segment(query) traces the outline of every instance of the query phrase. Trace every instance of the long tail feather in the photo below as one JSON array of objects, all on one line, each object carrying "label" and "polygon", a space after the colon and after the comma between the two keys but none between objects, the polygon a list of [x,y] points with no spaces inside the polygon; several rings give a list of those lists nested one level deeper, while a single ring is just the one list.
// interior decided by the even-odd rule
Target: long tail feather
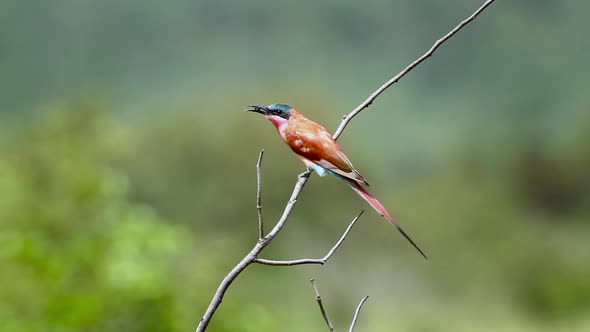
[{"label": "long tail feather", "polygon": [[429,259],[424,252],[420,248],[412,239],[390,215],[383,205],[373,196],[369,193],[365,186],[355,181],[345,178],[341,178],[349,184],[352,189],[356,192],[372,206],[379,214],[383,216],[394,225],[401,234],[412,244],[414,248],[418,250],[421,255],[426,259]]}]

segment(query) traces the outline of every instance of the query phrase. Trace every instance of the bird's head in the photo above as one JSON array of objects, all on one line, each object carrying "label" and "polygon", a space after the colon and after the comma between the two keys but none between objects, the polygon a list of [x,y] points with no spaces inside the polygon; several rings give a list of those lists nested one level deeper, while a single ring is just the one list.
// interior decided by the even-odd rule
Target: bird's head
[{"label": "bird's head", "polygon": [[244,111],[250,111],[262,114],[279,129],[283,126],[286,125],[289,120],[294,109],[291,106],[284,104],[277,103],[266,106],[258,105],[251,105]]}]

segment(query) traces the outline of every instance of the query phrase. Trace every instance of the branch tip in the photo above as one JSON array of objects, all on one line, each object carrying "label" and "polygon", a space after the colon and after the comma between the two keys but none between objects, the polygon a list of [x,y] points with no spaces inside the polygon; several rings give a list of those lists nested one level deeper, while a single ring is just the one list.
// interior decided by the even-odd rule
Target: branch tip
[{"label": "branch tip", "polygon": [[262,161],[264,152],[264,148],[260,151],[256,166],[257,180],[256,209],[257,207],[258,221],[258,235],[259,241],[264,238],[264,233],[263,212],[261,200],[262,192],[262,186],[261,165]]},{"label": "branch tip", "polygon": [[316,296],[316,300],[320,309],[322,316],[328,327],[330,331],[334,331],[333,325],[332,324],[323,305],[321,297],[314,278],[311,278],[310,281],[312,285],[314,292]]},{"label": "branch tip", "polygon": [[387,81],[376,90],[362,103],[349,113],[345,119],[341,123],[333,136],[334,140],[338,138],[351,120],[362,111],[370,106],[377,97],[387,89],[402,78],[418,65],[428,58],[435,52],[437,48],[449,39],[456,33],[473,20],[484,10],[496,0],[487,0],[471,15],[462,21],[454,28],[442,37],[436,40],[435,42],[428,51],[411,63],[399,73]]},{"label": "branch tip", "polygon": [[259,167],[261,166],[261,162],[263,157],[264,151],[265,151],[263,147],[259,153],[259,155],[256,166]]},{"label": "branch tip", "polygon": [[361,299],[361,300],[356,309],[349,329],[349,332],[353,332],[354,329],[356,325],[358,318],[359,315],[363,305],[369,297],[368,295]]}]

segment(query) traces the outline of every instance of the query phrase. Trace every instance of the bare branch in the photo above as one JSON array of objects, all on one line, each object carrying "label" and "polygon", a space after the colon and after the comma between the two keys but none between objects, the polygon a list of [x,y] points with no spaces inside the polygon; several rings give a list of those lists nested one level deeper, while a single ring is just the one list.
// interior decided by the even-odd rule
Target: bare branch
[{"label": "bare branch", "polygon": [[333,136],[335,140],[340,136],[350,121],[363,110],[369,107],[376,98],[388,88],[392,85],[397,82],[418,65],[425,60],[433,55],[437,48],[449,39],[456,33],[473,20],[484,10],[496,0],[488,0],[470,16],[461,22],[453,29],[441,38],[437,40],[429,50],[409,65],[399,73],[390,79],[375,91],[362,103],[350,113],[343,118],[343,120],[336,131]]},{"label": "bare branch", "polygon": [[257,242],[253,249],[224,277],[208,307],[197,327],[195,332],[201,332],[205,331],[213,315],[221,303],[228,288],[238,275],[249,265],[254,261],[257,256],[272,240],[282,228],[290,215],[299,195],[308,179],[306,178],[298,178],[291,196],[284,210],[282,215],[277,223],[269,233]]},{"label": "bare branch", "polygon": [[263,216],[262,206],[261,201],[262,187],[261,168],[261,164],[264,152],[264,149],[262,149],[259,154],[258,160],[256,165],[257,177],[257,196],[256,194],[257,203],[256,208],[257,206],[259,233],[259,240],[264,237]]},{"label": "bare branch", "polygon": [[[313,287],[318,304],[322,315],[329,329],[333,332],[334,329],[325,309],[322,302],[321,297],[314,278],[313,277],[310,281]],[[349,328],[349,332],[353,332],[355,327],[361,310],[363,305],[368,298],[366,295],[360,302],[357,307],[354,314],[351,324]]]},{"label": "bare branch", "polygon": [[[200,322],[195,332],[201,332],[205,331],[213,315],[221,303],[228,288],[235,279],[247,266],[256,261],[258,255],[274,238],[282,228],[287,220],[300,194],[308,179],[310,172],[306,172],[306,176],[299,176],[290,198],[278,222],[266,236],[263,236],[262,222],[262,218],[259,218],[259,240],[250,252],[224,277]],[[333,136],[335,140],[340,136],[350,121],[364,109],[368,107],[379,95],[392,85],[398,81],[419,64],[432,55],[436,49],[466,25],[472,21],[495,0],[488,0],[469,17],[463,21],[452,30],[440,39],[436,41],[432,47],[423,55],[408,66],[398,74],[385,83],[374,92],[362,103],[350,113],[343,118],[343,120]],[[327,255],[333,254],[346,235],[336,245]],[[256,204],[259,212],[259,217],[262,213],[262,208],[260,204]],[[362,301],[356,311],[360,311],[360,307],[364,301]],[[262,157],[262,151],[259,157],[259,164]],[[321,307],[321,302],[317,293],[318,301]],[[328,324],[332,331],[331,324]],[[261,180],[258,181],[260,187]],[[322,308],[323,315],[325,313]]]},{"label": "bare branch", "polygon": [[360,302],[357,307],[354,314],[353,319],[349,328],[349,332],[353,332],[354,329],[356,324],[362,307],[365,302],[368,298],[370,296],[365,296]]},{"label": "bare branch", "polygon": [[330,331],[333,332],[334,330],[333,326],[331,322],[328,317],[323,305],[319,291],[315,282],[315,279],[311,278],[310,281],[313,287],[315,294],[317,303],[318,303],[321,313]]},{"label": "bare branch", "polygon": [[308,264],[318,264],[322,265],[326,263],[341,245],[356,222],[360,217],[363,214],[364,210],[361,210],[357,216],[353,219],[344,232],[340,238],[332,248],[328,252],[324,257],[315,259],[313,258],[308,258],[293,260],[284,260],[282,261],[265,259],[261,258],[256,258],[254,262],[266,265],[279,266],[288,266]]}]

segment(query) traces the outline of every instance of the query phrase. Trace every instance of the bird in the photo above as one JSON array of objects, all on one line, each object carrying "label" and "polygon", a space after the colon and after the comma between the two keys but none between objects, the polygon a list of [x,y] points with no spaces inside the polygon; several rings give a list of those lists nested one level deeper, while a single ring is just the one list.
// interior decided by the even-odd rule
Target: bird
[{"label": "bird", "polygon": [[425,253],[391,216],[385,208],[368,190],[369,184],[365,179],[355,168],[331,134],[321,125],[309,119],[294,108],[286,104],[275,103],[267,106],[259,105],[251,105],[244,110],[262,114],[273,124],[282,139],[303,162],[308,170],[299,176],[309,176],[312,170],[321,176],[331,175],[344,181],[378,213],[387,219],[424,258],[429,259]]}]

